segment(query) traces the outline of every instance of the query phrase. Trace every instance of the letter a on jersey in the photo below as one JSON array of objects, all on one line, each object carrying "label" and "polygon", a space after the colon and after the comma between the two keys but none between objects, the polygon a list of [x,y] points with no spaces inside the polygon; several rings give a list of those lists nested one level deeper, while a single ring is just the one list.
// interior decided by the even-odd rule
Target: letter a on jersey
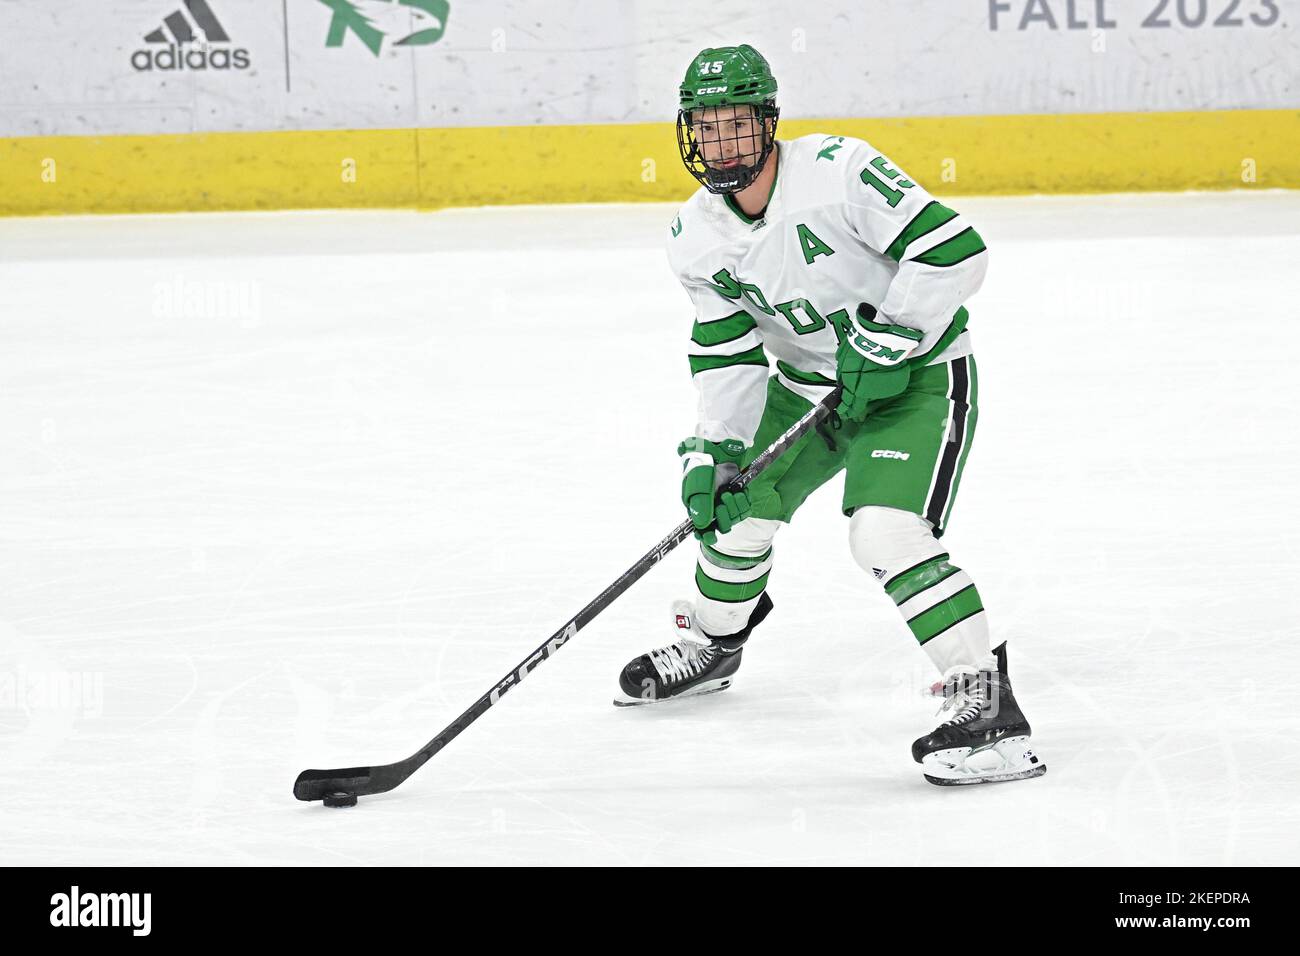
[{"label": "letter a on jersey", "polygon": [[808,265],[812,265],[816,257],[833,255],[835,251],[814,234],[805,224],[796,224],[796,229],[805,261]]}]

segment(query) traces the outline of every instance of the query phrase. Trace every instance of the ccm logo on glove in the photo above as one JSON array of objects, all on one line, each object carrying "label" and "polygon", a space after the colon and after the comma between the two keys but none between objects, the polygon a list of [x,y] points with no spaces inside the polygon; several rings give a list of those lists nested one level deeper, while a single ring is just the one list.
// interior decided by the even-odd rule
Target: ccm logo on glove
[{"label": "ccm logo on glove", "polygon": [[923,333],[907,327],[883,324],[874,321],[875,310],[865,305],[859,307],[857,320],[847,324],[845,331],[847,341],[861,355],[874,363],[884,366],[895,366],[906,360],[919,344]]},{"label": "ccm logo on glove", "polygon": [[838,381],[843,385],[842,401],[836,412],[844,418],[856,422],[862,421],[871,402],[897,395],[907,387],[910,373],[905,361],[920,344],[924,334],[909,327],[876,322],[877,310],[867,302],[857,307],[855,318],[843,317],[840,327],[841,341],[836,353]]}]

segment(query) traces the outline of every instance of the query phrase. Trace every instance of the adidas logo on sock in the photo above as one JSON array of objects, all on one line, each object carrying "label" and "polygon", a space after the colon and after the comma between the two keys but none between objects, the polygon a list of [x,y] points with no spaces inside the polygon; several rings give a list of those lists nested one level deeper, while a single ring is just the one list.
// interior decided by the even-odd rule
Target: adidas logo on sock
[{"label": "adidas logo on sock", "polygon": [[163,25],[145,34],[144,41],[151,46],[134,51],[129,61],[136,71],[225,70],[247,70],[251,63],[247,48],[232,48],[230,37],[207,0],[183,0],[183,7],[163,18]]}]

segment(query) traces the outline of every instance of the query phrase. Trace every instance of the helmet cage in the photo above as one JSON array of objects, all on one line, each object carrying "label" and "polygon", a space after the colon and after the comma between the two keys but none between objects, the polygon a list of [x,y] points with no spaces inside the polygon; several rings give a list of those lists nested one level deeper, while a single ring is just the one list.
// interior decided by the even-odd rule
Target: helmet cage
[{"label": "helmet cage", "polygon": [[[773,101],[760,103],[739,103],[679,109],[676,123],[679,152],[687,171],[712,194],[732,194],[750,186],[762,169],[774,147],[776,127],[780,111]],[[692,119],[693,114],[707,110],[722,110],[728,106],[733,108],[733,118],[743,110],[748,109],[759,128],[756,132],[744,135],[733,134],[724,138],[720,131],[703,139]],[[720,158],[725,152],[723,145],[728,142],[735,143],[734,158],[740,161],[737,166],[725,167],[705,162],[703,147],[717,145]],[[756,137],[759,142],[757,152],[751,148]]]}]

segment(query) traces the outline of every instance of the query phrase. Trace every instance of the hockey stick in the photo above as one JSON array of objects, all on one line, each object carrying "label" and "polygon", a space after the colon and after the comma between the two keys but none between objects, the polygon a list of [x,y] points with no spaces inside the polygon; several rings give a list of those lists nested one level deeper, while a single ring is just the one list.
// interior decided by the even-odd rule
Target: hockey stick
[{"label": "hockey stick", "polygon": [[[300,773],[294,785],[294,796],[301,801],[323,800],[327,806],[352,806],[359,796],[386,792],[398,786],[500,700],[502,696],[519,683],[539,664],[549,658],[693,532],[692,522],[688,519],[679,525],[485,694],[430,741],[408,758],[388,765],[324,770],[309,769]],[[804,435],[830,414],[840,400],[841,388],[837,385],[826,397],[773,442],[739,475],[729,483],[728,490],[742,490]]]}]

